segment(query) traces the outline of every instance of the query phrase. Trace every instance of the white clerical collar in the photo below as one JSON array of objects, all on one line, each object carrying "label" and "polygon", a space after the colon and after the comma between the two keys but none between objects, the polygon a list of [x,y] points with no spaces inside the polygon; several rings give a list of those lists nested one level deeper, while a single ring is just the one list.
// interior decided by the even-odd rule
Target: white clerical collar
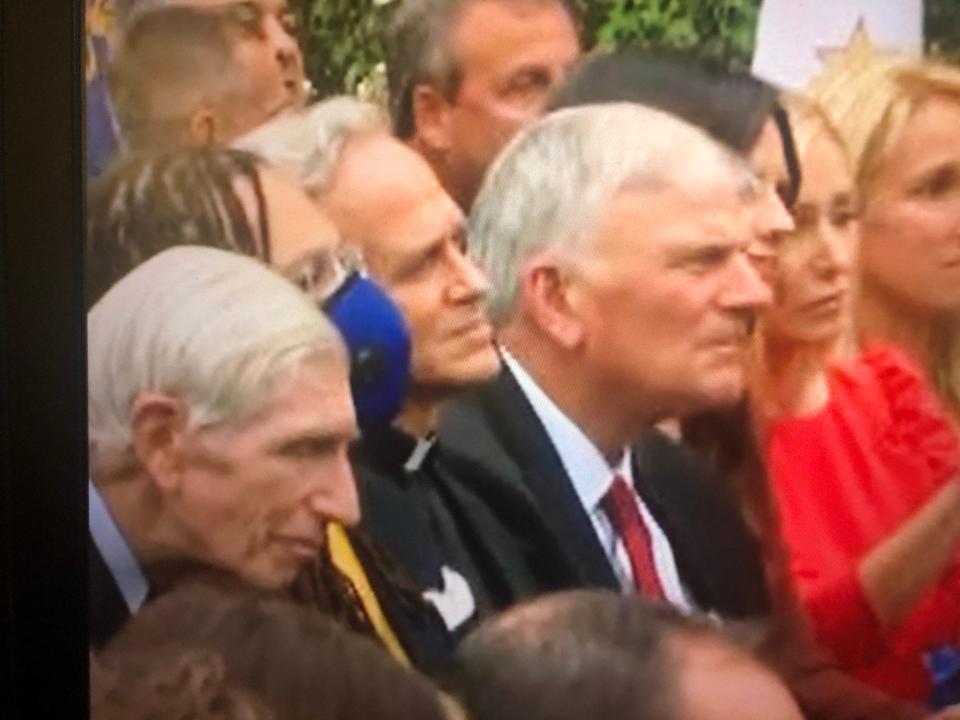
[{"label": "white clerical collar", "polygon": [[632,488],[633,478],[630,447],[626,448],[616,468],[612,468],[599,450],[583,432],[553,401],[507,350],[501,347],[501,352],[505,363],[514,376],[544,427],[571,481],[583,507],[589,511],[596,509],[609,489],[615,473],[621,475]]},{"label": "white clerical collar", "polygon": [[122,595],[131,614],[135,614],[143,605],[147,597],[149,586],[141,568],[129,546],[92,481],[88,478],[88,521],[90,534],[96,547],[108,568]]}]

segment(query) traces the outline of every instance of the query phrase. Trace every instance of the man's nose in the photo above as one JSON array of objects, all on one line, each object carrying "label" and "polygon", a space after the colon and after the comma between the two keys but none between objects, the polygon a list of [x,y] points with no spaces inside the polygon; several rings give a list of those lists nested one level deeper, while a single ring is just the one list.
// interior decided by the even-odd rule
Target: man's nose
[{"label": "man's nose", "polygon": [[481,300],[489,293],[491,286],[486,273],[474,260],[460,250],[454,250],[450,259],[453,277],[448,289],[448,300],[455,302],[471,302]]},{"label": "man's nose", "polygon": [[299,46],[296,40],[276,17],[270,16],[264,19],[264,26],[266,34],[275,51],[277,59],[283,67],[299,62],[301,54]]},{"label": "man's nose", "polygon": [[732,262],[731,273],[729,277],[729,283],[722,297],[722,304],[729,309],[752,310],[757,310],[767,306],[772,302],[772,289],[763,279],[755,266],[746,253],[737,253]]},{"label": "man's nose", "polygon": [[349,528],[358,523],[361,516],[356,482],[348,460],[345,454],[332,467],[326,468],[320,481],[324,489],[319,489],[311,494],[308,501],[312,511],[326,520],[336,521]]}]

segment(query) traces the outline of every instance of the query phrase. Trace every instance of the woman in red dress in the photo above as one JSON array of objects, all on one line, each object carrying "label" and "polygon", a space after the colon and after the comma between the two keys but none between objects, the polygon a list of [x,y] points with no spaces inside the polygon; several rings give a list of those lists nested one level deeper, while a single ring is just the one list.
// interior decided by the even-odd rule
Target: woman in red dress
[{"label": "woman in red dress", "polygon": [[851,674],[892,694],[924,702],[931,688],[922,655],[934,645],[957,642],[960,635],[960,451],[957,432],[920,370],[899,349],[880,345],[853,350],[850,305],[854,287],[859,224],[859,200],[841,139],[817,107],[794,101],[790,106],[804,176],[794,213],[797,229],[782,241],[774,286],[775,301],[758,326],[753,388],[754,408],[781,530],[787,547],[789,574],[822,642]]}]

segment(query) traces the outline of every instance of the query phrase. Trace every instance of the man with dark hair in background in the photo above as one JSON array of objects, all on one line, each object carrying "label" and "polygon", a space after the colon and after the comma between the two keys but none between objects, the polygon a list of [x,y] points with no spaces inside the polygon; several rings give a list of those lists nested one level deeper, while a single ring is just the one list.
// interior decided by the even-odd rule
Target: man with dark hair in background
[{"label": "man with dark hair in background", "polygon": [[387,43],[387,68],[391,113],[395,134],[423,155],[433,167],[446,190],[465,212],[469,210],[489,163],[516,132],[540,114],[549,92],[558,84],[581,54],[578,17],[574,4],[566,0],[405,0],[394,17]]}]

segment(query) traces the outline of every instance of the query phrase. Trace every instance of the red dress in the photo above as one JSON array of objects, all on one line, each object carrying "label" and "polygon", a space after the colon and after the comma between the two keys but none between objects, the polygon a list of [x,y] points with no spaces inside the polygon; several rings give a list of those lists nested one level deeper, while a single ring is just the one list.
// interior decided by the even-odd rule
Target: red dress
[{"label": "red dress", "polygon": [[769,474],[782,517],[784,537],[790,552],[791,575],[822,643],[833,652],[843,667],[862,680],[894,695],[922,702],[927,700],[930,686],[922,655],[932,645],[957,642],[960,635],[960,553],[908,617],[895,628],[884,632],[865,595],[856,571],[858,562],[876,545],[890,536],[948,480],[956,475],[960,461],[960,439],[919,372],[900,351],[885,347],[871,349],[854,361],[830,370],[830,403],[814,416],[783,418],[770,424],[767,449]]}]

